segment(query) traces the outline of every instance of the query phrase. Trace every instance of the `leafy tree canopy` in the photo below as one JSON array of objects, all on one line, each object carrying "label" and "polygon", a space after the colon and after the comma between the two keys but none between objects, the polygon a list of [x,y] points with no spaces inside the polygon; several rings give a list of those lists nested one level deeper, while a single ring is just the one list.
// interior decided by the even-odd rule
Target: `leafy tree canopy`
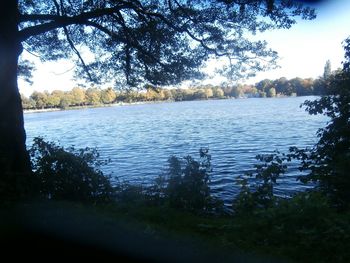
[{"label": "leafy tree canopy", "polygon": [[315,10],[303,6],[299,2],[288,0],[194,0],[190,1],[180,0],[57,0],[19,0],[19,37],[25,49],[40,55],[43,61],[75,57],[78,65],[77,76],[96,82],[109,81],[113,79],[125,85],[132,86],[148,83],[155,85],[171,85],[187,79],[204,77],[200,69],[211,58],[225,57],[227,63],[223,70],[231,76],[242,76],[238,72],[248,75],[274,64],[278,54],[268,48],[266,41],[249,41],[249,36],[272,29],[289,28],[296,22],[295,18],[311,19],[315,18]]}]

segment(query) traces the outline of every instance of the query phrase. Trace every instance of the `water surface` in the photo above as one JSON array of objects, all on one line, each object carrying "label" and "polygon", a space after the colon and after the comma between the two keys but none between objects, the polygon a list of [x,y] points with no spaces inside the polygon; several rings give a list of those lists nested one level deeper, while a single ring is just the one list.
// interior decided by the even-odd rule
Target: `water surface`
[{"label": "water surface", "polygon": [[[106,173],[111,173],[114,178],[136,183],[148,183],[160,174],[166,165],[167,159],[172,155],[180,156],[191,155],[197,158],[200,147],[208,147],[212,156],[213,171],[212,176],[212,189],[226,200],[230,200],[237,191],[235,184],[235,179],[239,175],[252,169],[257,154],[270,153],[276,149],[285,153],[290,146],[304,147],[313,145],[317,140],[316,131],[325,125],[326,119],[322,116],[311,116],[298,106],[307,99],[315,100],[315,97],[292,97],[288,98],[244,99],[215,100],[135,105],[85,109],[54,112],[32,113],[25,114],[25,126],[27,134],[27,144],[31,146],[33,137],[41,136],[50,141],[60,142],[64,147],[73,145],[78,148],[91,147],[97,147],[103,159],[111,159],[110,163],[101,169]],[[280,191],[302,189],[302,185],[296,181],[297,171],[292,170],[277,187]]]}]

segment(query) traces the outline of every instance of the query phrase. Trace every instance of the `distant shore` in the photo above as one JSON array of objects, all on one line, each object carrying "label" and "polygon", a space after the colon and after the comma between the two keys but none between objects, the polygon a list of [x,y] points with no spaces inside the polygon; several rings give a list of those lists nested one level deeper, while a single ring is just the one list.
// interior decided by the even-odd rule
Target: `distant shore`
[{"label": "distant shore", "polygon": [[[205,99],[183,100],[175,101],[177,100],[166,100],[146,101],[124,102],[118,102],[110,104],[85,105],[81,106],[72,106],[65,108],[54,108],[32,109],[24,109],[23,112],[26,113],[31,113],[52,112],[56,111],[75,110],[81,109],[98,108],[109,107],[124,106],[139,105],[148,104],[169,103],[179,102],[186,101],[198,101],[217,100],[238,99],[260,98],[268,98],[266,97],[246,97],[242,96],[237,98],[233,97],[213,98]],[[282,95],[278,95],[273,98],[297,97],[295,96],[290,96]]]},{"label": "distant shore", "polygon": [[149,104],[163,103],[176,102],[173,100],[167,100],[165,101],[149,101],[129,102],[119,102],[111,104],[88,105],[78,106],[73,106],[65,108],[53,108],[33,109],[24,109],[23,112],[26,113],[32,113],[51,112],[57,111],[76,110],[80,109],[99,108],[107,107],[126,106],[136,105]]}]

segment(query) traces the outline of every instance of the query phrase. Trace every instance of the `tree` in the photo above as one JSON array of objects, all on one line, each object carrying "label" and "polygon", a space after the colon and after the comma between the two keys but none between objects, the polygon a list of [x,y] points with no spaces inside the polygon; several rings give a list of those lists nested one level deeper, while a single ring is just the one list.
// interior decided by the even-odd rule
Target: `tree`
[{"label": "tree", "polygon": [[237,85],[233,87],[232,86],[231,92],[231,96],[235,98],[238,98],[242,96],[243,94],[242,90],[242,86],[241,85]]},{"label": "tree", "polygon": [[64,95],[61,100],[60,103],[59,107],[62,109],[65,109],[73,105],[74,103],[74,98],[71,92],[70,91],[66,91],[65,93],[64,91]]},{"label": "tree", "polygon": [[175,101],[180,101],[184,100],[184,94],[181,89],[171,89],[170,92],[171,90],[172,97],[173,97]]},{"label": "tree", "polygon": [[40,194],[45,198],[53,200],[77,201],[85,203],[95,203],[108,202],[113,200],[115,190],[114,190],[108,177],[104,176],[99,167],[102,163],[98,159],[99,155],[96,149],[87,148],[78,150],[73,147],[66,149],[51,142],[46,142],[41,138],[35,138],[34,143],[30,150],[32,158],[32,163],[35,177],[39,179],[39,184]]},{"label": "tree", "polygon": [[267,92],[270,87],[272,87],[273,84],[271,80],[269,79],[265,79],[263,80],[262,80],[255,85],[257,89],[263,92]]},{"label": "tree", "polygon": [[167,89],[164,89],[163,92],[165,101],[166,100],[172,100],[173,99],[171,91]]},{"label": "tree", "polygon": [[330,60],[327,60],[325,65],[324,68],[323,78],[326,80],[327,79],[330,77],[332,72],[331,71],[331,64]]},{"label": "tree", "polygon": [[155,87],[151,86],[150,86],[146,88],[147,90],[145,94],[145,97],[147,101],[154,101],[158,100],[159,96],[159,92],[160,90]]},{"label": "tree", "polygon": [[59,90],[55,90],[55,91],[48,95],[47,102],[47,107],[58,107],[60,104],[62,97],[64,94],[64,92]]},{"label": "tree", "polygon": [[53,96],[55,101],[55,107],[59,107],[62,99],[63,99],[65,95],[64,91],[60,90],[55,90],[51,92],[51,96]]},{"label": "tree", "polygon": [[71,90],[70,94],[71,93],[73,99],[72,103],[75,105],[79,105],[79,106],[83,105],[86,101],[85,90],[79,87],[75,87]]},{"label": "tree", "polygon": [[198,100],[204,99],[208,99],[206,90],[202,89],[197,89],[193,92],[195,93],[190,94],[192,95],[190,99],[196,99],[194,100],[200,99]]},{"label": "tree", "polygon": [[89,105],[97,105],[101,103],[101,91],[96,88],[88,88],[86,91],[86,100]]},{"label": "tree", "polygon": [[[179,89],[180,97],[184,100],[191,100],[198,99],[195,95],[196,89],[190,88],[192,89]],[[205,94],[204,93],[203,98],[205,98]]]},{"label": "tree", "polygon": [[204,89],[204,91],[206,95],[206,99],[211,98],[214,96],[213,89],[210,87],[208,87]]},{"label": "tree", "polygon": [[224,93],[223,89],[219,87],[215,87],[213,90],[213,97],[218,98],[222,98],[224,97]]},{"label": "tree", "polygon": [[164,175],[162,175],[159,181],[166,181],[166,187],[163,191],[165,196],[168,201],[170,206],[177,208],[193,211],[208,211],[214,208],[215,199],[210,194],[210,190],[209,186],[211,169],[211,156],[208,152],[208,149],[200,149],[200,160],[198,161],[194,160],[191,156],[187,156],[181,159],[173,156],[167,160],[169,165]]},{"label": "tree", "polygon": [[267,97],[276,97],[276,89],[273,87],[272,87],[268,90],[267,95]]},{"label": "tree", "polygon": [[274,81],[274,86],[276,89],[276,93],[281,94],[286,94],[286,93],[288,89],[289,84],[288,80],[284,77],[283,77],[279,78],[280,79]]},{"label": "tree", "polygon": [[325,95],[327,90],[326,87],[326,83],[324,79],[322,78],[317,78],[314,82],[313,84],[314,90],[315,95]]},{"label": "tree", "polygon": [[35,103],[35,108],[44,108],[47,104],[47,92],[42,92],[34,91],[30,97]]},{"label": "tree", "polygon": [[[214,57],[226,57],[229,65],[228,71],[244,69],[259,70],[265,66],[265,61],[275,62],[277,53],[267,48],[267,44],[262,41],[250,41],[246,38],[249,34],[277,28],[288,28],[296,22],[294,18],[298,15],[309,20],[315,17],[314,10],[290,1],[259,0],[227,1],[218,0],[196,1],[169,0],[165,1],[121,0],[98,0],[94,1],[68,0],[11,0],[0,2],[0,84],[1,89],[0,104],[0,156],[3,179],[14,178],[10,180],[14,186],[17,178],[31,174],[29,156],[26,150],[22,107],[17,85],[18,61],[25,44],[27,51],[38,53],[43,60],[54,60],[76,56],[77,68],[77,76],[96,82],[110,81],[111,77],[130,86],[137,86],[141,83],[149,83],[156,86],[174,84],[184,80],[203,77],[200,68],[205,62]],[[83,58],[81,49],[88,50],[95,56],[89,63]]]},{"label": "tree", "polygon": [[302,79],[298,77],[294,78],[289,80],[289,86],[288,95],[292,95],[294,93],[298,95],[300,95],[300,93],[302,93],[303,88],[304,90],[302,83]]},{"label": "tree", "polygon": [[329,77],[330,84],[328,93],[316,101],[305,101],[306,110],[311,114],[322,114],[330,118],[326,127],[319,130],[318,133],[319,141],[313,148],[300,150],[296,148],[292,148],[292,152],[294,152],[296,157],[302,160],[302,164],[301,169],[309,171],[306,175],[299,178],[304,182],[314,181],[318,183],[318,187],[328,196],[339,209],[350,209],[350,175],[349,177],[350,166],[350,92],[349,88],[350,84],[350,37],[345,42],[345,59],[343,71],[335,75]]},{"label": "tree", "polygon": [[314,80],[311,78],[307,78],[302,80],[302,85],[303,89],[300,91],[296,91],[299,93],[297,94],[301,96],[308,95],[312,95],[314,92]]},{"label": "tree", "polygon": [[30,84],[33,84],[32,77],[33,77],[32,73],[35,68],[34,63],[30,62],[29,60],[23,59],[20,58],[18,64],[17,72],[19,77],[20,77],[25,81]]},{"label": "tree", "polygon": [[22,104],[24,109],[31,109],[35,108],[35,101],[32,99],[28,98],[22,94],[20,95],[21,97]]},{"label": "tree", "polygon": [[101,91],[101,98],[102,102],[106,104],[110,104],[114,102],[117,96],[115,90],[110,87],[106,89]]}]

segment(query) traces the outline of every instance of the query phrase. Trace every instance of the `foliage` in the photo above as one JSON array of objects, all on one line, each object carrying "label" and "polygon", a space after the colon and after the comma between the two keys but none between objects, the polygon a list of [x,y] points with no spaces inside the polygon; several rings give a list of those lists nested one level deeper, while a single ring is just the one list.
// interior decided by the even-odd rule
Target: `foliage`
[{"label": "foliage", "polygon": [[248,213],[243,213],[235,214],[233,220],[237,225],[233,226],[232,230],[226,230],[232,237],[228,237],[228,241],[235,242],[239,247],[248,249],[249,251],[253,250],[290,258],[299,262],[345,262],[349,261],[350,257],[348,246],[350,239],[350,214],[339,214],[331,208],[327,198],[320,193],[311,191],[295,194],[292,198],[281,199],[272,206],[268,208],[262,208],[253,210]]},{"label": "foliage", "polygon": [[110,183],[109,178],[104,176],[98,168],[102,161],[97,161],[98,155],[96,149],[85,148],[85,149],[76,150],[72,147],[66,149],[51,142],[46,142],[41,138],[35,138],[34,143],[30,149],[30,153],[32,160],[32,166],[34,174],[39,180],[41,195],[51,200],[62,200],[75,201],[87,203],[95,203],[108,202],[113,200],[114,190]]},{"label": "foliage", "polygon": [[[218,87],[215,88],[211,90],[212,89],[208,89],[208,91],[211,96],[209,96],[207,97],[223,98],[224,96],[224,92],[222,88]],[[210,93],[210,91],[212,91],[212,96]]]},{"label": "foliage", "polygon": [[[247,210],[262,207],[270,207],[274,203],[273,189],[273,185],[280,174],[284,174],[286,167],[282,162],[294,159],[301,161],[299,169],[305,173],[298,178],[304,183],[312,181],[317,183],[317,188],[331,200],[333,205],[339,209],[343,210],[349,209],[350,199],[350,179],[348,171],[350,167],[350,72],[345,61],[343,71],[332,74],[325,81],[330,82],[326,92],[329,93],[314,101],[306,101],[303,105],[310,114],[322,114],[326,116],[330,119],[326,127],[319,129],[318,134],[319,140],[313,148],[299,149],[296,147],[291,147],[290,152],[287,156],[283,155],[258,156],[259,160],[266,162],[262,165],[256,165],[255,177],[261,185],[256,183],[253,187],[249,186],[246,178],[241,178],[240,182],[241,186],[241,191],[234,203],[235,210]],[[347,53],[350,48],[350,41],[346,41],[345,49]],[[298,81],[297,79],[293,79],[291,82]],[[348,62],[350,58],[346,56]]]},{"label": "foliage", "polygon": [[267,97],[276,97],[276,89],[274,88],[270,88],[267,93]]},{"label": "foliage", "polygon": [[323,78],[326,79],[328,79],[331,75],[331,64],[330,60],[327,60],[325,65],[324,68]]},{"label": "foliage", "polygon": [[116,99],[117,95],[115,91],[115,90],[110,87],[104,90],[101,90],[101,102],[104,104],[109,104],[113,103]]},{"label": "foliage", "polygon": [[[50,93],[46,91],[42,92],[35,91],[28,99],[21,94],[23,109],[56,108],[67,108],[71,106],[77,106],[110,104],[116,102],[160,101],[186,101],[193,100],[214,99],[248,97],[266,97],[289,96],[295,93],[299,96],[312,95],[323,95],[327,94],[329,85],[327,81],[321,78],[315,80],[307,78],[306,79],[296,78],[289,80],[285,78],[281,78],[276,80],[264,80],[253,85],[237,85],[225,86],[201,85],[184,89],[154,87],[146,86],[146,90],[130,90],[117,92],[111,87],[106,89],[90,88],[85,90],[77,87],[70,91],[65,92],[57,90]],[[334,79],[335,73],[333,71],[332,75]]]},{"label": "foliage", "polygon": [[[248,38],[251,34],[279,28],[289,28],[296,23],[296,18],[314,19],[316,15],[313,9],[291,1],[222,1],[218,0],[196,1],[145,1],[141,0],[113,1],[48,1],[41,0],[37,1],[18,1],[19,38],[30,52],[40,53],[43,60],[53,60],[76,56],[78,67],[78,77],[86,77],[89,81],[100,82],[107,82],[114,78],[116,82],[136,87],[141,83],[148,83],[154,85],[167,85],[176,84],[184,80],[203,77],[203,72],[199,69],[210,59],[217,57],[227,59],[222,70],[229,74],[231,78],[247,76],[275,64],[277,53],[269,49],[265,41],[253,41]],[[93,53],[93,58],[89,63],[83,59],[85,51]]]},{"label": "foliage", "polygon": [[44,93],[36,91],[34,91],[30,97],[30,101],[31,100],[35,102],[35,108],[44,108],[47,102],[47,95],[44,91]]},{"label": "foliage", "polygon": [[97,105],[101,104],[101,91],[99,89],[95,88],[88,88],[86,91],[86,104],[89,105]]},{"label": "foliage", "polygon": [[[256,159],[263,163],[254,165],[256,171],[248,173],[244,176],[240,176],[237,181],[237,182],[241,187],[239,194],[235,198],[233,202],[233,208],[235,212],[251,212],[255,209],[264,208],[266,209],[273,206],[278,200],[274,195],[273,189],[275,184],[277,184],[277,179],[286,172],[288,166],[284,163],[289,160],[284,154],[276,151],[273,154],[257,155]],[[249,178],[253,178],[253,180],[249,180]]]},{"label": "foliage", "polygon": [[283,77],[278,79],[274,80],[265,79],[255,84],[255,86],[259,92],[266,94],[269,97],[273,97],[277,95],[290,96],[295,93],[297,96],[316,95],[320,95],[324,91],[323,86],[319,87],[316,85],[324,85],[318,79],[314,80],[309,78],[301,79],[303,78],[294,78],[289,80]]},{"label": "foliage", "polygon": [[33,77],[32,73],[35,69],[35,65],[31,61],[24,59],[20,59],[18,65],[17,73],[19,77],[23,79],[25,81],[30,84],[33,84],[32,77]]},{"label": "foliage", "polygon": [[[255,185],[253,193],[245,178],[240,180],[241,186],[241,192],[235,200],[234,205],[237,210],[246,210],[261,206],[266,208],[271,205],[271,200],[273,200],[273,184],[281,173],[284,173],[286,167],[284,166],[283,161],[294,159],[301,161],[299,169],[306,173],[298,177],[304,184],[312,181],[317,184],[317,188],[331,200],[333,205],[341,210],[346,210],[350,208],[350,179],[349,175],[350,165],[350,72],[349,64],[350,58],[350,41],[349,38],[345,41],[345,60],[343,70],[336,72],[331,75],[327,75],[327,94],[317,100],[304,102],[302,106],[306,106],[306,111],[313,115],[322,114],[330,118],[326,126],[318,130],[319,140],[312,148],[300,149],[296,147],[291,147],[287,156],[283,155],[280,157],[276,155],[271,155],[266,158],[260,157],[260,161],[265,161],[265,165],[256,165],[256,170],[255,179],[262,181],[261,185]],[[330,71],[330,66],[327,62],[326,67],[327,71]],[[263,81],[260,86],[264,86],[267,81]],[[298,81],[296,78],[291,81]]]},{"label": "foliage", "polygon": [[247,176],[239,178],[238,182],[241,186],[241,190],[234,200],[233,205],[234,212],[233,221],[238,225],[233,225],[232,229],[228,230],[227,242],[233,242],[239,247],[271,254],[278,256],[284,256],[302,262],[347,262],[350,258],[348,247],[350,240],[350,214],[346,212],[340,213],[336,211],[330,201],[334,202],[325,192],[312,189],[295,194],[290,197],[278,197],[274,195],[273,188],[280,176],[286,172],[287,167],[286,163],[297,157],[293,151],[287,155],[276,152],[272,154],[257,156],[257,159],[264,163],[255,165],[255,171]]},{"label": "foliage", "polygon": [[23,109],[32,109],[36,108],[36,103],[33,99],[25,97],[22,93],[21,96],[21,100]]},{"label": "foliage", "polygon": [[180,159],[174,156],[170,157],[168,161],[168,167],[165,173],[160,176],[157,181],[157,188],[160,194],[171,207],[192,211],[211,211],[214,209],[219,209],[222,204],[218,200],[211,196],[209,187],[211,167],[211,155],[208,154],[208,149],[200,149],[200,160],[198,161],[194,160],[190,155]]},{"label": "foliage", "polygon": [[85,90],[81,88],[77,87],[74,87],[71,91],[70,93],[72,97],[72,101],[73,105],[83,105],[86,101]]},{"label": "foliage", "polygon": [[[343,71],[329,77],[330,84],[329,89],[329,95],[324,96],[317,100],[313,101],[306,101],[303,105],[310,114],[322,114],[330,118],[325,128],[319,129],[318,133],[319,141],[315,146],[309,149],[299,149],[295,147],[291,149],[294,157],[300,159],[302,163],[300,169],[308,171],[308,174],[300,177],[300,181],[307,182],[312,181],[317,182],[320,189],[332,199],[334,205],[341,209],[346,209],[350,208],[350,175],[349,177],[350,164],[350,72],[345,61]],[[350,43],[348,40],[345,49],[347,53],[350,49]],[[346,55],[346,61],[350,61],[350,57]]]},{"label": "foliage", "polygon": [[155,204],[154,199],[153,201],[152,197],[154,194],[153,189],[146,187],[146,188],[141,185],[130,184],[126,183],[118,183],[115,188],[116,192],[116,201],[121,205],[129,207],[130,206],[146,205]]}]

